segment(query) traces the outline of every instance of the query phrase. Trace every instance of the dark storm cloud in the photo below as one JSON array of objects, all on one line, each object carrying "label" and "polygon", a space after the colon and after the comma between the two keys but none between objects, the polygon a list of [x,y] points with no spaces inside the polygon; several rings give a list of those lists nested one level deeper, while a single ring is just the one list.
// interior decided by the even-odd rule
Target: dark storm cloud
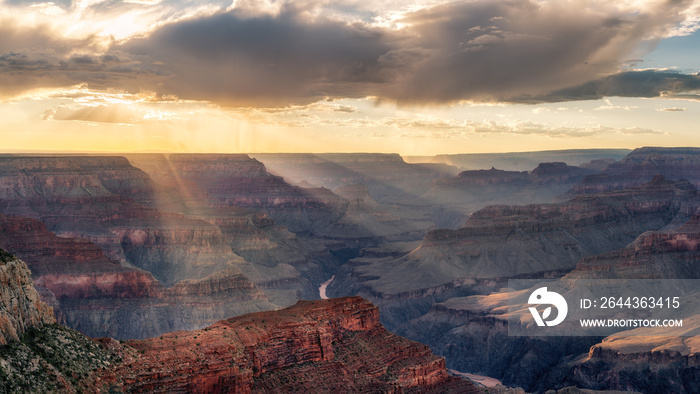
[{"label": "dark storm cloud", "polygon": [[391,50],[387,35],[380,31],[360,25],[347,25],[325,20],[306,21],[294,10],[285,10],[277,17],[267,16],[244,18],[232,13],[222,13],[209,17],[184,22],[164,27],[147,38],[130,41],[121,49],[151,64],[152,70],[171,76],[164,80],[161,89],[184,98],[212,100],[230,105],[278,105],[313,101],[326,96],[363,96],[379,93],[378,86],[386,82],[384,71],[388,68],[380,63],[379,58]]},{"label": "dark storm cloud", "polygon": [[642,12],[632,15],[620,15],[605,11],[601,2],[598,9],[586,6],[585,2],[580,2],[578,7],[569,2],[550,2],[545,5],[527,1],[484,1],[441,5],[407,15],[404,22],[412,24],[412,33],[417,37],[409,43],[428,52],[423,60],[413,63],[410,73],[401,77],[401,82],[384,93],[401,101],[427,101],[441,102],[465,99],[491,101],[505,101],[521,95],[540,95],[555,90],[577,85],[617,71],[619,66],[633,56],[646,36],[671,27],[675,22],[684,2],[669,2],[652,14]]},{"label": "dark storm cloud", "polygon": [[641,97],[650,98],[664,96],[676,96],[681,93],[686,92],[700,90],[700,74],[690,75],[667,71],[644,70],[624,72],[608,76],[581,84],[576,86],[555,91],[549,94],[533,97],[522,97],[511,100],[512,102],[531,103],[556,102],[578,100],[592,100],[615,96],[624,97]]}]

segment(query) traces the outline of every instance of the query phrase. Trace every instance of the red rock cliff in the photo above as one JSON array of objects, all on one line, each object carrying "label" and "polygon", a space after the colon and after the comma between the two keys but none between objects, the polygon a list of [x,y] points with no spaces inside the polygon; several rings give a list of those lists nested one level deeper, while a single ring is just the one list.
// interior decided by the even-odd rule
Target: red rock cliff
[{"label": "red rock cliff", "polygon": [[478,392],[471,384],[447,374],[443,358],[432,355],[426,346],[402,338],[388,332],[380,325],[378,308],[358,297],[313,301],[302,301],[293,306],[280,311],[255,313],[223,321],[202,330],[170,333],[157,338],[127,342],[141,353],[102,377],[113,388],[133,392],[287,392],[304,390],[310,392],[368,391],[377,392]]}]

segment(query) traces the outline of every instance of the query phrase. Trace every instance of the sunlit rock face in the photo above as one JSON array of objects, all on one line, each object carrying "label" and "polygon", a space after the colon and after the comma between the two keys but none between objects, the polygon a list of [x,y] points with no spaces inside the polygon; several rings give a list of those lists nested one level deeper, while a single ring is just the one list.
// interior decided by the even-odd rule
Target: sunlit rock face
[{"label": "sunlit rock face", "polygon": [[330,190],[321,188],[305,189],[289,185],[283,178],[269,174],[262,163],[245,155],[219,155],[173,154],[166,156],[148,156],[130,155],[129,159],[153,176],[154,180],[161,184],[179,188],[182,194],[190,194],[190,198],[202,198],[207,206],[217,208],[233,206],[255,210],[263,209],[270,213],[275,221],[288,227],[293,232],[312,232],[330,225],[343,215],[347,201],[333,194]]},{"label": "sunlit rock face", "polygon": [[228,248],[247,262],[237,265],[275,304],[283,306],[292,304],[300,299],[318,298],[318,285],[330,276],[340,263],[329,250],[333,247],[345,247],[336,245],[318,237],[317,233],[332,227],[345,212],[347,201],[326,189],[310,190],[289,185],[282,178],[269,174],[261,163],[245,155],[188,155],[128,154],[130,162],[146,171],[163,192],[154,194],[154,203],[168,210],[209,223],[219,229]]},{"label": "sunlit rock face", "polygon": [[[162,190],[172,190],[181,203],[174,203],[172,198],[155,193],[158,204],[188,217],[204,220],[219,227],[234,253],[245,258],[252,265],[240,267],[244,273],[278,305],[288,305],[301,298],[318,298],[318,285],[334,274],[345,255],[352,255],[359,247],[373,246],[390,241],[411,241],[420,239],[433,224],[430,207],[382,203],[372,197],[370,187],[363,184],[351,184],[337,188],[332,192],[325,187],[293,186],[287,183],[288,179],[270,174],[262,163],[245,155],[178,155],[132,154],[127,156],[131,163],[147,172]],[[395,155],[347,155],[341,156],[347,161],[361,163],[377,172],[387,171],[383,167],[386,163],[412,168]],[[306,166],[322,165],[321,172],[328,168],[322,166],[328,161],[312,155],[261,155],[284,168],[295,168],[300,162]],[[346,182],[336,177],[339,173],[331,171],[328,185],[332,186]],[[404,173],[400,175],[404,180],[417,174]],[[371,179],[367,175],[351,178],[355,180]]]},{"label": "sunlit rock face", "polygon": [[[188,217],[170,208],[182,204],[182,199],[151,180],[148,174],[134,167],[124,157],[18,157],[0,157],[0,211],[8,216],[3,216],[3,245],[29,260],[44,298],[56,308],[56,315],[70,326],[96,336],[109,335],[120,338],[147,337],[175,329],[194,329],[232,315],[274,308],[265,296],[240,270],[250,264],[233,252],[220,228],[204,220]],[[196,289],[192,295],[186,289]]]},{"label": "sunlit rock face", "polygon": [[218,322],[201,330],[173,332],[149,339],[120,342],[109,338],[91,339],[78,332],[55,324],[49,307],[40,300],[33,287],[29,271],[24,262],[0,250],[0,306],[0,387],[11,392],[233,392],[361,391],[366,392],[475,393],[480,392],[471,383],[448,374],[444,358],[433,355],[427,346],[391,334],[380,325],[378,308],[358,297],[310,302],[305,301],[283,310],[250,314]]},{"label": "sunlit rock face", "polygon": [[379,322],[379,312],[372,304],[358,297],[305,302],[278,311],[255,313],[219,322],[202,330],[172,333],[151,339],[126,342],[127,347],[137,349],[137,353],[122,364],[104,373],[101,378],[106,387],[129,392],[159,390],[167,391],[238,392],[288,392],[304,390],[310,392],[366,391],[377,392],[451,392],[470,393],[479,391],[470,383],[448,375],[443,359],[432,355],[426,346],[399,337],[386,331]]},{"label": "sunlit rock face", "polygon": [[12,341],[17,341],[28,330],[32,328],[39,328],[46,324],[55,323],[51,308],[44,303],[32,283],[31,273],[23,261],[1,249],[0,250],[0,346],[6,345]]}]

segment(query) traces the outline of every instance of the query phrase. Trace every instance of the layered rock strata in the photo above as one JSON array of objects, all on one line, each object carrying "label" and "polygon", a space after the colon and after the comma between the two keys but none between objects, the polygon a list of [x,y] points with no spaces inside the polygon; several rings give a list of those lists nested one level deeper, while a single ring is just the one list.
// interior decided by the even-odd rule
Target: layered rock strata
[{"label": "layered rock strata", "polygon": [[280,311],[251,314],[223,321],[204,329],[190,332],[177,332],[146,340],[128,341],[127,345],[137,350],[139,355],[127,360],[115,369],[104,374],[102,380],[110,390],[134,392],[284,392],[301,391],[318,392],[356,391],[387,392],[477,392],[472,384],[447,374],[443,359],[432,355],[426,346],[400,338],[386,331],[379,323],[379,311],[367,301],[355,297],[351,298],[303,302]]},{"label": "layered rock strata", "polygon": [[351,261],[342,268],[328,288],[330,296],[358,294],[372,300],[382,308],[384,323],[391,328],[427,312],[432,303],[440,302],[452,297],[493,291],[504,285],[508,278],[532,278],[559,277],[574,269],[579,259],[623,248],[645,231],[658,230],[672,222],[687,202],[696,198],[696,189],[687,182],[671,182],[658,177],[654,181],[640,187],[588,196],[579,196],[565,203],[516,206],[490,206],[474,213],[461,229],[455,230],[436,230],[428,233],[419,247],[402,257],[360,258]]},{"label": "layered rock strata", "polygon": [[700,186],[700,148],[679,148],[645,147],[634,150],[621,160],[606,167],[600,174],[588,176],[570,192],[569,196],[577,194],[593,194],[609,190],[617,190],[640,185],[650,181],[656,176],[660,175],[671,180],[678,180],[685,179],[693,183],[696,187]]},{"label": "layered rock strata", "polygon": [[469,213],[486,205],[501,204],[521,204],[546,203],[567,191],[587,176],[597,173],[594,169],[570,166],[563,162],[549,162],[540,164],[531,171],[506,171],[493,168],[489,170],[473,170],[461,172],[457,177],[437,179],[432,189],[423,197],[439,203],[457,207]]},{"label": "layered rock strata", "polygon": [[581,279],[601,279],[600,285],[604,286],[606,279],[669,279],[662,284],[684,296],[682,308],[671,310],[655,310],[652,315],[656,318],[683,319],[682,328],[639,328],[632,330],[618,329],[618,333],[605,337],[513,337],[508,335],[509,300],[515,295],[498,292],[482,296],[457,297],[433,306],[428,313],[396,330],[400,335],[429,344],[436,353],[447,358],[449,367],[495,377],[506,383],[537,392],[570,385],[601,390],[627,390],[643,392],[693,393],[698,391],[698,377],[700,373],[700,318],[696,313],[700,300],[700,294],[691,282],[672,279],[700,279],[697,263],[700,258],[700,219],[696,216],[683,225],[662,230],[645,232],[625,248],[581,259],[574,270],[562,278],[561,282],[573,285],[572,292],[584,290],[575,288]]},{"label": "layered rock strata", "polygon": [[136,268],[123,266],[104,255],[102,250],[92,243],[83,239],[57,237],[36,219],[0,215],[0,245],[24,259],[31,270],[42,298],[52,306],[58,320],[93,337],[108,336],[119,338],[144,338],[175,330],[200,328],[226,317],[273,308],[263,293],[258,289],[236,268],[232,267],[199,279],[184,280],[167,289],[147,271]]}]

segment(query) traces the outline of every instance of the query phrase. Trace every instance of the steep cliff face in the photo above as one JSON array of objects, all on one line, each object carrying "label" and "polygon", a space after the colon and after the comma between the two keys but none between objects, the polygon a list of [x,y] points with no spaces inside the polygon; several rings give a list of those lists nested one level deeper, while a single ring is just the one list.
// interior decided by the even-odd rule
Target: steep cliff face
[{"label": "steep cliff face", "polygon": [[[584,354],[594,345],[600,341],[600,337],[521,337],[509,336],[507,316],[502,304],[481,296],[456,297],[432,306],[428,313],[403,325],[395,330],[399,335],[428,344],[434,352],[447,358],[447,368],[493,377],[508,385],[524,388],[528,392],[538,392],[574,384],[564,384],[553,380],[542,386],[543,374],[574,357]],[[578,387],[589,387],[584,384]]]},{"label": "steep cliff face", "polygon": [[[625,333],[605,338],[602,342],[591,347],[589,351],[580,355],[567,363],[563,363],[551,369],[543,378],[540,386],[568,384],[602,390],[633,390],[645,393],[669,393],[692,394],[700,391],[700,349],[697,336],[683,337],[666,337],[663,332],[648,332],[649,336],[638,336],[628,337]],[[696,316],[694,319],[684,319],[684,323],[690,323],[696,330],[700,323]]]},{"label": "steep cliff face", "polygon": [[643,278],[660,279],[700,279],[700,267],[696,264],[700,257],[700,216],[695,215],[686,223],[676,228],[647,232],[642,234],[632,243],[626,247],[615,251],[582,259],[576,266],[575,270],[568,274],[564,279],[595,279],[599,278],[610,279],[639,279]]},{"label": "steep cliff face", "polygon": [[[239,265],[245,274],[275,302],[281,305],[288,305],[301,298],[316,298],[318,285],[330,277],[342,261],[330,252],[350,253],[363,246],[373,246],[386,241],[418,240],[432,224],[431,209],[424,206],[404,206],[380,203],[373,198],[369,187],[360,184],[342,186],[337,195],[324,188],[303,188],[289,185],[281,177],[270,175],[262,163],[245,155],[127,155],[130,161],[148,173],[166,190],[175,189],[185,203],[178,212],[192,218],[204,220],[219,227],[233,251],[250,262],[251,266]],[[357,166],[374,167],[376,171],[385,171],[383,164],[408,166],[400,157],[393,155],[347,155],[340,155],[336,160],[345,160]],[[328,161],[317,157],[301,157],[282,155],[283,162],[290,158],[292,167],[301,163],[312,166]],[[411,174],[405,172],[397,176],[406,181]],[[333,178],[337,174],[331,171],[330,178],[344,182],[348,179]],[[370,175],[363,175],[356,179],[365,179]]]},{"label": "steep cliff face", "polygon": [[[291,186],[278,177],[270,175],[261,163],[244,155],[156,155],[136,154],[127,156],[133,164],[143,169],[165,190],[172,190],[182,203],[169,205],[175,212],[210,223],[220,230],[229,248],[248,262],[237,264],[250,279],[269,296],[270,300],[279,305],[290,305],[302,298],[316,298],[318,285],[329,277],[339,263],[330,252],[328,242],[318,239],[317,233],[333,227],[345,210],[346,201],[324,189],[309,190]],[[165,201],[169,197],[156,194],[156,201]],[[309,237],[308,231],[315,231],[314,235]],[[297,235],[283,224],[288,224]]]},{"label": "steep cliff face", "polygon": [[33,285],[30,271],[23,261],[0,249],[0,392],[6,393],[51,392],[69,393],[82,392],[95,392],[98,388],[92,381],[98,370],[109,366],[120,359],[78,332],[56,325],[51,308],[43,302]]},{"label": "steep cliff face", "polygon": [[330,391],[443,392],[477,392],[470,383],[448,375],[443,359],[433,356],[426,346],[400,338],[386,331],[379,323],[378,309],[366,301],[357,297],[341,299],[302,302],[280,311],[251,314],[220,322],[203,330],[167,334],[158,338],[126,342],[139,353],[113,370],[105,373],[101,378],[109,389],[132,392],[252,392]]},{"label": "steep cliff face", "polygon": [[40,298],[39,294],[33,286],[30,272],[25,263],[0,248],[0,345],[5,345],[14,340],[18,340],[27,330],[55,322],[52,311]]},{"label": "steep cliff face", "polygon": [[[108,338],[93,340],[80,333],[54,324],[49,308],[42,304],[33,288],[27,267],[19,260],[2,251],[0,255],[0,306],[0,384],[1,389],[10,392],[249,392],[348,391],[446,393],[477,393],[477,389],[470,383],[448,374],[443,359],[432,355],[426,346],[393,335],[380,326],[377,308],[359,297],[299,303],[285,310],[252,314],[221,321],[202,330],[176,332],[145,340],[132,340],[123,344]],[[195,286],[197,291],[208,293],[211,289]]]}]

